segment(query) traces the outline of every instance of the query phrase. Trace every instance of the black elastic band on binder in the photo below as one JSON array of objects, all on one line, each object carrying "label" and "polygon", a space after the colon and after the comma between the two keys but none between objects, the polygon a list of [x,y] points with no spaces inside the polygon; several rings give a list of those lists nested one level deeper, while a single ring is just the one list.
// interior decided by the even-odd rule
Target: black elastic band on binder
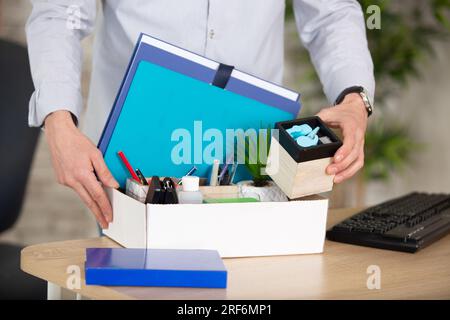
[{"label": "black elastic band on binder", "polygon": [[225,88],[229,80],[234,67],[229,65],[224,64],[220,64],[217,71],[213,81],[212,85],[219,87],[223,89]]}]

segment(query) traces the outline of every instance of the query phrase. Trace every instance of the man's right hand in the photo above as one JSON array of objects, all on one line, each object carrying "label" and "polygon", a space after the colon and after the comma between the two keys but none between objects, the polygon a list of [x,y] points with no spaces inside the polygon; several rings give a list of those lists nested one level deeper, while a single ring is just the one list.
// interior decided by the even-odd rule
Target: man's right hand
[{"label": "man's right hand", "polygon": [[[119,185],[109,171],[103,159],[102,154],[90,140],[84,135],[80,131],[73,122],[70,112],[66,111],[56,111],[47,116],[45,120],[45,134],[50,149],[53,166],[59,183],[69,187],[75,190],[83,201],[95,216],[97,220],[103,228],[107,228],[109,223],[113,220],[112,208],[102,185],[118,189]],[[101,183],[97,179],[96,174]]]}]

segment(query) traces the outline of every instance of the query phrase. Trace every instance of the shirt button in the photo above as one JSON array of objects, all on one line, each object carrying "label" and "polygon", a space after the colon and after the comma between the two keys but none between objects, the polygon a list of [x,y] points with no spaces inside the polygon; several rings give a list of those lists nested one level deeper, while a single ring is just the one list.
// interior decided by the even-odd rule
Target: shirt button
[{"label": "shirt button", "polygon": [[214,29],[210,29],[209,34],[209,38],[212,39],[214,38],[215,34]]}]

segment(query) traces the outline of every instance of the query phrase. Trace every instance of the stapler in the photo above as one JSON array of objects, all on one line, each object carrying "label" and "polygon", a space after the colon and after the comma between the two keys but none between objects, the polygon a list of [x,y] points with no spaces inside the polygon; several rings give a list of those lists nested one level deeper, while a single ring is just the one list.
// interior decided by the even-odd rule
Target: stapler
[{"label": "stapler", "polygon": [[176,191],[175,184],[171,178],[165,178],[162,182],[158,176],[153,176],[150,181],[149,188],[146,199],[145,203],[158,204],[174,204],[178,203],[178,199]]}]

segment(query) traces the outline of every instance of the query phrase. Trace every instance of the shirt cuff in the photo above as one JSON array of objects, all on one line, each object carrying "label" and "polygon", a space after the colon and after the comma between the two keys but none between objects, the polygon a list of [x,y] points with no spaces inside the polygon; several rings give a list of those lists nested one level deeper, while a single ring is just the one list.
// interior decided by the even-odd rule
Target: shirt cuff
[{"label": "shirt cuff", "polygon": [[333,72],[331,78],[328,82],[324,84],[324,90],[328,100],[332,105],[336,101],[337,97],[346,89],[353,86],[362,86],[367,91],[371,103],[374,104],[375,81],[373,75],[373,71],[369,70],[366,70],[366,68],[356,66],[354,67],[345,67],[337,70]]},{"label": "shirt cuff", "polygon": [[62,83],[47,83],[42,85],[34,91],[30,99],[29,106],[29,112],[28,123],[30,127],[41,127],[43,124],[45,119],[50,113],[61,110],[68,110],[76,119],[76,123],[81,113],[83,102],[80,90],[70,85]]}]

